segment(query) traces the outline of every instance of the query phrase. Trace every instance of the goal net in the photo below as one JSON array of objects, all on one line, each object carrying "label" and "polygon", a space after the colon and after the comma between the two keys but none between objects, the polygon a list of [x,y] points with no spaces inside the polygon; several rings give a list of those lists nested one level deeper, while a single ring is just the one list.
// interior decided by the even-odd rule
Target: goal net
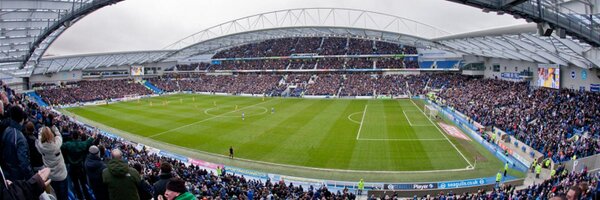
[{"label": "goal net", "polygon": [[427,117],[433,120],[438,116],[438,110],[433,106],[429,105],[425,105],[424,109],[424,113],[425,113]]}]

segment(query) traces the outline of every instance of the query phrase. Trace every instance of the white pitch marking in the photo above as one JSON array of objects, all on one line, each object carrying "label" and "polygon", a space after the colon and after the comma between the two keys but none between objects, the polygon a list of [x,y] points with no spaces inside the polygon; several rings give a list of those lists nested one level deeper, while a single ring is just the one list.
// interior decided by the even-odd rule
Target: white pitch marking
[{"label": "white pitch marking", "polygon": [[363,124],[365,117],[366,112],[368,105],[369,104],[366,104],[364,109],[362,118],[360,124],[356,139],[358,140],[360,136],[360,134]]},{"label": "white pitch marking", "polygon": [[439,133],[445,137],[446,139],[456,150],[463,158],[469,165],[468,167],[473,167],[473,166],[463,153],[455,146],[443,132],[432,120],[428,117],[427,116],[420,108],[415,102],[410,99],[414,106],[418,108],[425,117],[438,129]]},{"label": "white pitch marking", "polygon": [[166,133],[183,128],[197,124],[210,120],[226,115],[241,110],[261,104],[269,102],[274,100],[276,99],[273,99],[268,101],[262,102],[248,106],[242,108],[237,110],[235,110],[218,115],[215,115],[212,117],[202,120],[189,124],[185,125],[175,128],[165,131],[149,136],[148,137],[148,138],[152,138],[163,134]]}]

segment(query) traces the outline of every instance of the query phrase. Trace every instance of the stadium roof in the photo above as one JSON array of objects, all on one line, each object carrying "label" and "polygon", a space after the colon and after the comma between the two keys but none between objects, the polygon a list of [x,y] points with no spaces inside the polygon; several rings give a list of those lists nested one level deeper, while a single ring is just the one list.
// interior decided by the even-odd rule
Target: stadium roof
[{"label": "stadium roof", "polygon": [[563,39],[556,36],[551,36],[545,37],[537,35],[537,29],[535,24],[520,25],[481,31],[442,37],[434,39],[435,42],[446,46],[463,53],[473,55],[487,57],[526,61],[541,63],[554,63],[566,66],[570,64],[584,68],[590,68],[594,66],[600,66],[600,62],[595,59],[588,58],[584,53],[594,48],[586,43],[580,42],[569,36]]},{"label": "stadium roof", "polygon": [[198,54],[211,53],[217,50],[243,44],[275,38],[292,37],[348,37],[372,39],[424,47],[436,46],[429,39],[451,34],[438,28],[409,19],[382,13],[356,9],[336,8],[300,8],[296,9],[281,10],[257,14],[233,20],[214,26],[191,35],[165,48],[174,49],[178,51],[165,60],[173,61],[187,58]]},{"label": "stadium roof", "polygon": [[54,41],[59,36],[72,24],[91,12],[108,5],[121,1],[122,0],[2,0],[0,3],[0,72],[16,75],[27,75],[30,73],[46,50]]},{"label": "stadium roof", "polygon": [[[144,51],[79,55],[45,58],[37,62],[45,50],[57,36],[69,26],[60,26],[51,36],[44,39],[44,45],[32,46],[33,42],[18,46],[20,52],[27,49],[34,52],[26,61],[27,53],[9,53],[14,50],[1,51],[0,59],[5,60],[12,58],[17,62],[0,62],[0,72],[17,76],[27,76],[32,73],[38,74],[81,69],[106,67],[129,64],[140,64],[167,61],[182,61],[196,55],[213,53],[219,50],[239,45],[276,38],[289,37],[343,37],[362,38],[411,45],[421,48],[429,48],[455,51],[470,55],[545,63],[554,63],[564,65],[570,64],[584,68],[599,67],[600,62],[585,56],[586,52],[595,48],[572,38],[544,37],[537,35],[535,25],[518,26],[454,35],[434,27],[416,21],[387,14],[355,9],[327,8],[301,8],[268,12],[237,19],[214,26],[189,36],[158,51]],[[22,23],[14,23],[9,32],[2,28],[2,33],[20,31],[21,35],[27,35],[28,27],[42,23],[33,23],[36,16],[30,14],[31,18],[21,19]],[[0,3],[0,7],[4,14],[16,11],[4,6],[23,7],[30,4],[21,5],[13,2],[13,4]],[[18,36],[2,37],[2,45],[6,44],[13,48],[10,44],[16,44]],[[88,0],[89,5],[113,3],[118,0]],[[59,23],[64,18],[58,17],[51,22]],[[38,7],[52,7],[39,2]],[[66,2],[75,5],[72,1],[59,1]],[[90,7],[80,5],[82,9]],[[84,13],[74,19],[79,19]],[[32,36],[31,40],[39,38]],[[25,67],[19,72],[19,67]]]},{"label": "stadium roof", "polygon": [[47,59],[42,59],[38,65],[34,70],[33,74],[41,74],[52,73],[62,71],[67,71],[89,69],[96,69],[101,67],[131,65],[137,65],[156,62],[163,59],[174,51],[166,50],[161,50],[157,51],[148,51],[126,52],[119,52],[105,53],[91,54],[67,56],[60,56]]}]

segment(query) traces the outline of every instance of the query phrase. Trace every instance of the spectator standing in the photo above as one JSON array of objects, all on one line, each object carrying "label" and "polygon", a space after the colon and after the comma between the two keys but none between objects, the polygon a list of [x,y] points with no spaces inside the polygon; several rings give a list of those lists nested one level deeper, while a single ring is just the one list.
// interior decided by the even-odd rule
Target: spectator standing
[{"label": "spectator standing", "polygon": [[61,147],[65,155],[69,176],[72,182],[74,190],[74,193],[78,199],[86,199],[91,200],[90,196],[85,186],[87,183],[87,178],[84,169],[83,163],[86,158],[88,151],[89,147],[92,146],[94,140],[96,136],[95,132],[91,137],[84,141],[80,141],[81,133],[78,131],[74,131],[71,135],[71,140],[64,143]]},{"label": "spectator standing", "polygon": [[34,133],[35,129],[34,124],[31,122],[27,122],[23,131],[24,136],[25,135],[28,145],[29,150],[30,162],[32,166],[33,171],[37,172],[38,171],[44,167],[44,162],[43,164],[42,156],[38,150],[36,150],[36,140],[38,139]]},{"label": "spectator standing", "polygon": [[134,169],[129,167],[126,162],[122,160],[123,153],[118,149],[114,149],[111,153],[112,159],[108,163],[108,167],[102,172],[103,182],[107,185],[109,197],[110,200],[139,200],[140,198],[138,192],[138,186],[141,180],[138,172]]},{"label": "spectator standing", "polygon": [[43,162],[46,167],[50,168],[51,171],[49,176],[52,181],[51,186],[55,190],[56,196],[58,200],[67,200],[68,196],[67,175],[67,170],[65,164],[64,159],[61,153],[60,147],[62,146],[62,137],[56,126],[51,129],[47,127],[42,127],[40,133],[39,139],[35,142],[36,149],[41,153],[43,158]]},{"label": "spectator standing", "polygon": [[148,183],[145,179],[143,175],[144,173],[144,169],[141,163],[135,163],[133,167],[140,175],[140,182],[138,185],[138,194],[140,198],[140,200],[150,200],[152,199],[154,195],[153,190],[153,186]]},{"label": "spectator standing", "polygon": [[8,127],[5,129],[1,138],[2,153],[2,157],[0,161],[1,167],[3,168],[6,179],[13,181],[20,180],[24,180],[30,178],[34,175],[31,167],[29,155],[29,150],[26,138],[22,133],[22,124],[25,118],[25,114],[19,106],[12,106],[9,110],[10,117],[8,120]]},{"label": "spectator standing", "polygon": [[166,190],[166,186],[172,177],[173,179],[172,170],[172,166],[170,163],[164,162],[160,164],[160,169],[159,180],[153,185],[154,191],[154,199],[158,199],[159,196],[165,197],[164,195]]},{"label": "spectator standing", "polygon": [[108,200],[108,191],[106,187],[103,182],[102,173],[105,168],[106,168],[106,164],[102,160],[100,157],[100,149],[94,145],[89,148],[89,153],[86,159],[84,164],[86,173],[90,187],[94,194],[96,200]]}]

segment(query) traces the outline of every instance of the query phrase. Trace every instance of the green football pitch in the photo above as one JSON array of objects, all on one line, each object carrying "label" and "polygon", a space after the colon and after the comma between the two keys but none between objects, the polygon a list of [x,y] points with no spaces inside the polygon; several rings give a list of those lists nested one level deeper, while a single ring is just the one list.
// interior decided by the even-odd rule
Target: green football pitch
[{"label": "green football pitch", "polygon": [[235,159],[252,161],[275,166],[300,166],[309,169],[320,168],[364,172],[368,171],[445,172],[459,172],[468,177],[469,171],[479,167],[488,168],[475,174],[490,176],[503,165],[487,153],[475,144],[448,136],[437,126],[435,121],[428,118],[423,111],[423,102],[406,99],[398,100],[363,100],[275,98],[178,94],[104,105],[70,108],[65,111],[86,119],[136,136],[222,157],[226,157],[230,146],[235,149]]}]

